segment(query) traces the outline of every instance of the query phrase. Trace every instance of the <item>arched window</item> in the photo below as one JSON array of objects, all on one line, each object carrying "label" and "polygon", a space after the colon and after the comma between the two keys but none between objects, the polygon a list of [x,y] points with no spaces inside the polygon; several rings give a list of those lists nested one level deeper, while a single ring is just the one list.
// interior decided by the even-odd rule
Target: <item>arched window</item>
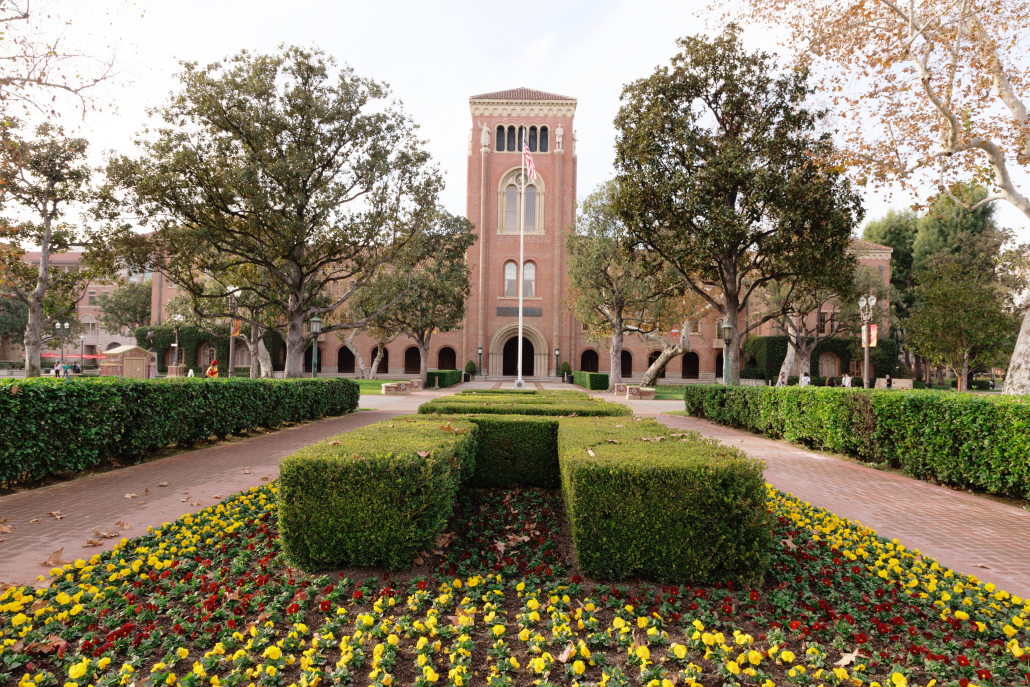
[{"label": "arched window", "polygon": [[456,354],[453,348],[449,347],[442,347],[438,353],[438,370],[456,370]]},{"label": "arched window", "polygon": [[539,132],[539,151],[544,153],[548,152],[549,142],[549,136],[548,127],[542,126]]},{"label": "arched window", "polygon": [[581,354],[580,371],[594,373],[598,372],[599,358],[596,351],[587,349]]},{"label": "arched window", "polygon": [[504,271],[504,295],[507,297],[518,297],[517,286],[517,263],[510,261],[505,264]]},{"label": "arched window", "polygon": [[503,152],[505,148],[505,129],[503,125],[498,125],[496,132],[496,151]]},{"label": "arched window", "polygon": [[625,379],[631,377],[633,372],[633,362],[632,355],[628,350],[623,349],[620,356],[622,372],[622,377]]},{"label": "arched window", "polygon": [[683,354],[682,359],[682,379],[699,379],[699,358],[696,352],[689,351]]},{"label": "arched window", "polygon": [[245,346],[237,346],[235,349],[235,366],[240,367],[249,367],[251,364],[251,357],[249,349]]},{"label": "arched window", "polygon": [[355,356],[351,350],[345,346],[343,346],[338,350],[337,373],[355,373]]},{"label": "arched window", "polygon": [[216,357],[216,350],[214,344],[208,343],[201,346],[200,363],[201,367],[206,369]]},{"label": "arched window", "polygon": [[421,366],[421,357],[419,349],[415,346],[411,346],[405,350],[404,363],[404,370],[405,374],[419,374]]},{"label": "arched window", "polygon": [[[662,351],[653,351],[649,353],[648,360],[648,369],[660,356]],[[665,369],[664,367],[659,375],[659,378],[665,378]]]},{"label": "arched window", "polygon": [[524,266],[524,281],[523,296],[526,298],[531,298],[535,297],[535,264],[531,262],[527,262]]},{"label": "arched window", "polygon": [[516,141],[515,126],[509,126],[507,130],[507,152],[514,152],[517,150],[516,145]]},{"label": "arched window", "polygon": [[506,190],[506,217],[505,230],[509,232],[518,232],[517,217],[517,191],[515,185],[509,185]]},{"label": "arched window", "polygon": [[823,377],[835,377],[840,375],[840,361],[834,353],[830,352],[825,352],[820,355],[818,363],[819,367],[819,375]]},{"label": "arched window", "polygon": [[524,128],[520,126],[518,129],[518,138],[517,151],[521,153],[523,149],[523,144],[525,132]]},{"label": "arched window", "polygon": [[536,188],[533,186],[527,186],[525,191],[526,195],[525,220],[525,231],[530,232],[535,231],[536,225],[535,219],[536,217]]},{"label": "arched window", "polygon": [[529,148],[531,152],[537,152],[537,144],[538,134],[537,127],[534,126],[529,128],[529,134],[528,138]]}]

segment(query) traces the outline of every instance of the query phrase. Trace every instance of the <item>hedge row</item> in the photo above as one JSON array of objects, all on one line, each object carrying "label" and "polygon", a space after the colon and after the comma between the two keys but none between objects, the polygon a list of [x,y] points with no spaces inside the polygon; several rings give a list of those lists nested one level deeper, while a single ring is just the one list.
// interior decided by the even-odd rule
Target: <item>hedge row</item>
[{"label": "hedge row", "polygon": [[479,428],[477,454],[474,474],[470,482],[471,486],[497,488],[513,488],[519,486],[531,486],[557,489],[560,481],[557,450],[557,434],[559,422],[555,419],[546,419],[516,415],[495,415],[468,418]]},{"label": "hedge row", "polygon": [[1030,495],[1030,399],[1008,396],[983,396],[926,390],[898,392],[853,389],[697,385],[685,387],[685,408],[692,415],[818,448],[900,468],[913,477],[936,480],[942,483],[1024,498]]},{"label": "hedge row", "polygon": [[606,373],[596,373],[577,371],[573,373],[573,383],[589,390],[607,390],[609,387],[609,375]]},{"label": "hedge row", "polygon": [[438,398],[421,405],[418,412],[422,414],[464,414],[468,413],[482,414],[550,416],[627,416],[633,414],[629,408],[621,404],[592,398],[580,392],[545,392],[524,397],[507,394],[489,395],[484,394],[470,395],[463,394]]},{"label": "hedge row", "polygon": [[610,419],[572,419],[559,422],[558,451],[565,504],[579,565],[586,573],[599,579],[614,580],[642,576],[673,581],[714,582],[730,579],[750,583],[760,580],[768,564],[772,522],[767,510],[763,462],[695,433],[669,435],[669,429],[653,420],[627,422]]},{"label": "hedge row", "polygon": [[308,571],[343,566],[384,566],[397,569],[410,566],[419,551],[431,546],[443,529],[451,513],[459,484],[472,476],[476,452],[476,427],[467,421],[406,418],[376,423],[307,447],[281,461],[278,497],[279,531],[285,554],[293,563]]},{"label": "hedge row", "polygon": [[188,378],[144,381],[119,378],[79,378],[61,379],[43,378],[0,380],[0,470],[0,482],[9,483],[38,479],[65,471],[80,471],[112,459],[131,463],[168,445],[193,443],[213,435],[219,436],[354,411],[358,406],[359,390],[357,383],[343,379],[252,380],[242,378],[210,380]]},{"label": "hedge row", "polygon": [[435,388],[437,379],[439,381],[439,388],[445,388],[461,383],[463,372],[459,370],[445,370],[437,371],[427,372],[426,388]]}]

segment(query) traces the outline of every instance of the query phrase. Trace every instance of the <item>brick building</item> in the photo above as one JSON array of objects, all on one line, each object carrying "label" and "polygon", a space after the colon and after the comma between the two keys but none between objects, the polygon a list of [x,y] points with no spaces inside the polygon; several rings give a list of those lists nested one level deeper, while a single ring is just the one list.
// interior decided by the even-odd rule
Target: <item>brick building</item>
[{"label": "brick building", "polygon": [[[518,209],[522,201],[520,125],[524,125],[537,172],[536,180],[527,182],[524,250],[526,271],[523,311],[523,375],[527,378],[554,377],[558,363],[569,360],[574,370],[603,371],[610,369],[610,355],[605,345],[585,340],[581,326],[566,305],[564,234],[574,222],[577,193],[577,163],[575,129],[576,98],[524,88],[471,96],[467,164],[467,217],[476,227],[479,238],[466,255],[471,267],[471,293],[462,329],[432,336],[428,369],[461,369],[467,361],[482,362],[483,375],[498,380],[514,378],[517,368],[519,220]],[[692,351],[667,365],[665,383],[714,380],[722,371],[722,342],[717,314],[694,325],[691,334]],[[402,336],[390,343],[379,373],[398,378],[416,376],[419,371],[419,351],[412,340]],[[357,369],[354,357],[334,332],[319,338],[320,373],[353,376]],[[635,337],[627,335],[622,356],[623,376],[629,380],[639,380],[656,354]],[[164,324],[164,308],[177,291],[162,275],[154,274],[152,322]],[[890,248],[869,244],[860,251],[860,261],[884,259],[884,279],[888,281]],[[361,334],[354,343],[368,367],[373,360],[375,341]],[[245,347],[237,346],[237,365],[250,364]],[[310,350],[304,364],[310,372]]]}]

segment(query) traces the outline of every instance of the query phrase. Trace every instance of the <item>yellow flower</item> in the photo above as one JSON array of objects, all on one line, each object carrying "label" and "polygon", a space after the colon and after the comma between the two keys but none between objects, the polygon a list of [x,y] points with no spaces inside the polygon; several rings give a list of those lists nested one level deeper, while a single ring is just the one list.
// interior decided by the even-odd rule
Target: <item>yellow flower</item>
[{"label": "yellow flower", "polygon": [[687,649],[685,646],[678,644],[673,644],[671,648],[675,657],[680,660],[685,659],[687,653]]},{"label": "yellow flower", "polygon": [[529,640],[531,634],[528,628],[520,631],[518,636],[521,641],[525,642]]},{"label": "yellow flower", "polygon": [[505,631],[505,626],[498,624],[493,626],[492,631],[496,637],[500,637]]},{"label": "yellow flower", "polygon": [[29,619],[24,613],[19,613],[13,617],[11,623],[16,627],[28,621]]},{"label": "yellow flower", "polygon": [[189,652],[185,647],[180,647],[176,652],[179,659],[183,659],[188,658]]},{"label": "yellow flower", "polygon": [[637,657],[642,660],[649,660],[650,656],[649,647],[641,645],[637,647],[635,653]]},{"label": "yellow flower", "polygon": [[82,608],[81,604],[76,604],[69,611],[70,615],[74,616],[81,612]]},{"label": "yellow flower", "polygon": [[892,684],[896,687],[907,687],[907,680],[903,674],[896,672],[892,674],[891,679]]},{"label": "yellow flower", "polygon": [[740,674],[740,668],[738,664],[734,661],[729,661],[726,665],[727,670],[734,675]]},{"label": "yellow flower", "polygon": [[964,621],[969,619],[969,615],[965,612],[961,610],[959,610],[954,613],[954,616],[958,619]]},{"label": "yellow flower", "polygon": [[111,659],[105,656],[100,659],[97,664],[98,669],[102,670],[107,667],[110,663]]},{"label": "yellow flower", "polygon": [[265,672],[271,677],[275,676],[277,671],[276,670],[275,666],[271,665],[268,665]]},{"label": "yellow flower", "polygon": [[82,677],[86,673],[89,662],[88,660],[72,665],[69,671],[69,676],[72,680],[76,680]]},{"label": "yellow flower", "polygon": [[585,671],[585,665],[583,661],[576,660],[573,665],[573,670],[576,675],[582,675]]},{"label": "yellow flower", "polygon": [[277,646],[273,645],[266,648],[262,654],[262,658],[268,658],[272,660],[278,660],[281,656],[281,650]]},{"label": "yellow flower", "polygon": [[749,662],[753,665],[760,665],[762,658],[762,654],[755,650],[750,650],[747,656]]},{"label": "yellow flower", "polygon": [[[439,675],[429,665],[424,668],[424,675],[428,681],[434,683],[438,681]],[[456,580],[459,584],[460,582]]]},{"label": "yellow flower", "polygon": [[786,663],[791,663],[795,660],[795,656],[790,650],[784,650],[780,655],[780,660]]}]

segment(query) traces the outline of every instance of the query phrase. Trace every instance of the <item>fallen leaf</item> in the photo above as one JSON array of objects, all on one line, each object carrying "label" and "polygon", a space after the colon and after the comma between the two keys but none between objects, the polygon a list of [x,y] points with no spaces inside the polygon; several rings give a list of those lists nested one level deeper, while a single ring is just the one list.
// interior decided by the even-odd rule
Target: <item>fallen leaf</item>
[{"label": "fallen leaf", "polygon": [[169,483],[167,482],[162,482],[157,484],[158,487],[167,487]]},{"label": "fallen leaf", "polygon": [[272,476],[265,476],[260,479],[263,481],[267,481],[273,478],[270,477]]},{"label": "fallen leaf", "polygon": [[506,548],[507,548],[507,544],[501,541],[495,541],[494,546],[498,551],[499,553],[503,554]]},{"label": "fallen leaf", "polygon": [[224,497],[224,496],[220,494],[217,494],[213,495],[213,498],[219,499],[223,499]]},{"label": "fallen leaf", "polygon": [[[339,441],[331,441],[326,443],[329,445],[339,445],[342,443]],[[250,474],[250,473],[249,469],[245,474]]]},{"label": "fallen leaf", "polygon": [[796,545],[791,537],[781,540],[784,545],[785,544],[789,549],[793,550],[797,549],[797,545]]},{"label": "fallen leaf", "polygon": [[416,557],[413,562],[416,566],[420,566],[424,565],[424,559],[421,557]]},{"label": "fallen leaf", "polygon": [[121,527],[122,527],[123,530],[127,530],[131,528],[131,523],[126,523],[122,521],[118,521],[114,524]]},{"label": "fallen leaf", "polygon": [[179,500],[181,501],[179,502],[188,502],[189,500],[189,498],[184,498]]},{"label": "fallen leaf", "polygon": [[620,424],[615,425],[616,428],[624,428],[624,425]]},{"label": "fallen leaf", "polygon": [[124,497],[125,499],[129,499],[136,498],[138,494],[132,493],[126,493]]},{"label": "fallen leaf", "polygon": [[56,567],[71,563],[71,561],[65,561],[60,558],[63,553],[63,546],[62,548],[52,553],[46,561],[40,564],[43,567]]},{"label": "fallen leaf", "polygon": [[617,444],[621,443],[620,442],[619,440],[608,438],[610,439],[606,439],[606,443]]},{"label": "fallen leaf", "polygon": [[143,501],[137,501],[137,505],[141,505],[147,502]]},{"label": "fallen leaf", "polygon": [[431,452],[427,451],[418,451],[417,453],[419,456],[424,458],[429,456]]},{"label": "fallen leaf", "polygon": [[389,424],[391,425],[387,425],[387,428],[393,428],[396,426],[393,424]]},{"label": "fallen leaf", "polygon": [[977,564],[972,567],[975,567],[985,569],[990,569],[988,566],[979,564]]},{"label": "fallen leaf", "polygon": [[244,467],[240,472],[240,474],[251,474],[252,470],[250,467]]},{"label": "fallen leaf", "polygon": [[21,585],[15,583],[9,582],[0,582],[0,592],[6,591],[7,589],[17,587]]},{"label": "fallen leaf", "polygon": [[197,501],[197,502],[192,503],[193,506],[198,507],[202,505],[201,502]]},{"label": "fallen leaf", "polygon": [[0,534],[4,534],[11,533],[12,531],[11,527],[4,524],[9,520],[7,518],[3,518],[0,522]]},{"label": "fallen leaf", "polygon": [[102,546],[102,541],[95,539],[91,538],[88,539],[86,544],[83,545],[83,548],[90,547],[95,547]]},{"label": "fallen leaf", "polygon": [[596,457],[596,453],[591,449],[587,449],[588,455],[592,457]]},{"label": "fallen leaf", "polygon": [[449,421],[445,424],[440,426],[440,427],[443,431],[454,432],[456,428],[454,428]]},{"label": "fallen leaf", "polygon": [[570,643],[562,652],[556,659],[562,663],[566,663],[568,659],[574,655],[576,651],[576,649],[574,645]]},{"label": "fallen leaf", "polygon": [[101,531],[100,529],[96,528],[93,530],[93,534],[97,536],[97,537],[109,539],[116,538],[120,535],[118,533],[108,530]]},{"label": "fallen leaf", "polygon": [[143,495],[149,495],[149,488],[145,488],[145,494]]},{"label": "fallen leaf", "polygon": [[47,601],[37,601],[36,603],[32,604],[30,608],[34,612],[42,609],[47,607]]},{"label": "fallen leaf", "polygon": [[29,521],[29,524],[36,524],[40,523],[40,519],[37,518]]},{"label": "fallen leaf", "polygon": [[857,647],[852,653],[843,653],[841,659],[835,662],[835,665],[845,667],[849,665],[856,660],[859,656],[859,651]]}]

